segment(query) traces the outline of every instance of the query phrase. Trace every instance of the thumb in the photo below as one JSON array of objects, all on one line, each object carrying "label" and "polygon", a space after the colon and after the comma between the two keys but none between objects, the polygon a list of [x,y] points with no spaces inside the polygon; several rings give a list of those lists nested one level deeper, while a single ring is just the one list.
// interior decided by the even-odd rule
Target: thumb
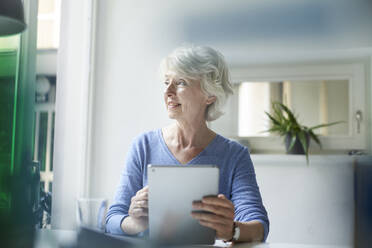
[{"label": "thumb", "polygon": [[217,197],[221,199],[228,199],[222,194],[218,194],[218,196]]}]

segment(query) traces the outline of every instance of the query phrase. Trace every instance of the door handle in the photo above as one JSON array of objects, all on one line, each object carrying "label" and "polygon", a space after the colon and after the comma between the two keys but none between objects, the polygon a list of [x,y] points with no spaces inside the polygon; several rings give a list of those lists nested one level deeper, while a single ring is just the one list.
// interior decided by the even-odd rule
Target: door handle
[{"label": "door handle", "polygon": [[362,115],[362,111],[361,110],[357,110],[359,111],[356,111],[355,118],[357,122],[357,132],[359,135],[360,131],[360,125],[362,121],[363,117]]}]

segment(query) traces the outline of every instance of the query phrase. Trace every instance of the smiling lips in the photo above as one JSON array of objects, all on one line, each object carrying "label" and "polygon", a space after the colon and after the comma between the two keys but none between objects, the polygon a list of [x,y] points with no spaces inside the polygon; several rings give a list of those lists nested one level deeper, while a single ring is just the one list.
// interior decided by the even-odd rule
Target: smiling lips
[{"label": "smiling lips", "polygon": [[180,104],[173,102],[168,102],[168,107],[169,109],[173,109],[178,107],[182,104]]}]

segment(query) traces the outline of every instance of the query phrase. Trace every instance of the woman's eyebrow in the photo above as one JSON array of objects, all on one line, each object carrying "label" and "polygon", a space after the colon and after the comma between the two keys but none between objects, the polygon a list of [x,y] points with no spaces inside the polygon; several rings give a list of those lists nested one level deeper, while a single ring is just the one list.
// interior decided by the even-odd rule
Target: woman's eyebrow
[{"label": "woman's eyebrow", "polygon": [[169,79],[173,77],[172,76],[171,74],[165,74],[164,77],[165,79]]}]

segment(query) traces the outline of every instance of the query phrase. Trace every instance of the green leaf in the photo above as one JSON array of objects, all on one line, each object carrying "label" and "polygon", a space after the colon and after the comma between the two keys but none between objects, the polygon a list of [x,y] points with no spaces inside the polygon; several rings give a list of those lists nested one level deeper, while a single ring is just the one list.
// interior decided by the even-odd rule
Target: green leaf
[{"label": "green leaf", "polygon": [[311,129],[308,133],[313,140],[320,146],[321,149],[322,147],[322,146],[320,141],[318,137],[317,138],[317,134],[316,136],[312,130]]},{"label": "green leaf", "polygon": [[277,102],[273,102],[272,105],[272,107],[274,111],[274,115],[279,119],[281,123],[285,122],[285,118],[281,109]]},{"label": "green leaf", "polygon": [[280,121],[279,121],[276,119],[271,115],[267,112],[265,110],[266,115],[270,118],[273,123],[277,125],[280,125]]},{"label": "green leaf", "polygon": [[344,123],[344,121],[338,121],[336,122],[335,122],[324,124],[317,125],[310,128],[308,129],[311,130],[312,130],[324,127],[335,125],[340,123]]},{"label": "green leaf", "polygon": [[293,147],[297,139],[296,135],[292,136],[294,135],[292,135],[290,146],[289,145],[288,151],[290,151]]},{"label": "green leaf", "polygon": [[307,145],[305,132],[301,132],[297,135],[299,136],[300,143],[301,141],[302,146],[304,149],[306,157],[307,165],[308,163],[308,147]]},{"label": "green leaf", "polygon": [[289,119],[291,122],[292,123],[297,124],[297,122],[296,118],[292,112],[288,107],[281,103],[277,103],[286,113],[287,114]]},{"label": "green leaf", "polygon": [[305,132],[300,132],[299,131],[298,136],[303,148],[304,148],[305,153],[306,153],[308,149],[307,145]]}]

